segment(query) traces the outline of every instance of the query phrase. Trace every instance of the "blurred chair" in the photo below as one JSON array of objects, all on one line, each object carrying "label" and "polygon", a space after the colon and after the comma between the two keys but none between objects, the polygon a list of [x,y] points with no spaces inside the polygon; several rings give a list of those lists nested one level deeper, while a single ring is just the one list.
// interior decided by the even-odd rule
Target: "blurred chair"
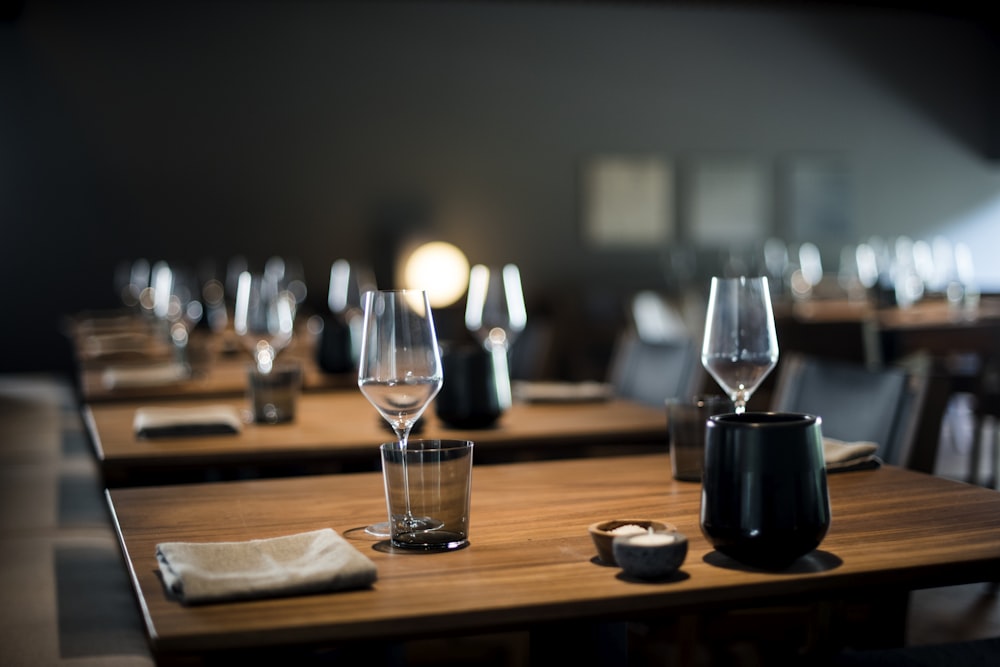
[{"label": "blurred chair", "polygon": [[920,359],[914,359],[909,367],[886,367],[872,369],[862,365],[793,353],[783,359],[771,405],[772,410],[815,414],[821,417],[823,435],[845,441],[869,441],[878,444],[878,456],[887,463],[908,467],[915,458],[913,447],[928,383],[927,363]]},{"label": "blurred chair", "polygon": [[688,337],[668,341],[650,342],[642,340],[635,332],[628,330],[620,335],[615,343],[609,367],[607,380],[614,388],[617,395],[661,408],[667,398],[688,396],[696,394],[703,383],[703,372],[697,343]]},{"label": "blurred chair", "polygon": [[[953,446],[962,443],[956,451],[946,452],[968,460],[958,462],[966,469],[953,471],[966,481],[996,487],[998,477],[996,467],[1000,446],[996,433],[997,423],[1000,418],[1000,304],[995,303],[989,306],[981,306],[982,312],[972,319],[956,318],[951,310],[933,310],[929,303],[923,315],[897,311],[894,320],[883,324],[879,333],[886,360],[893,360],[923,355],[930,358],[933,396],[929,397],[925,409],[924,438],[937,437],[944,431]],[[952,411],[953,401],[972,406],[971,422],[961,411]],[[983,469],[992,457],[993,472]],[[971,443],[966,444],[966,429],[971,429]],[[986,435],[992,435],[992,442],[985,439]],[[952,476],[950,470],[943,476]]]}]

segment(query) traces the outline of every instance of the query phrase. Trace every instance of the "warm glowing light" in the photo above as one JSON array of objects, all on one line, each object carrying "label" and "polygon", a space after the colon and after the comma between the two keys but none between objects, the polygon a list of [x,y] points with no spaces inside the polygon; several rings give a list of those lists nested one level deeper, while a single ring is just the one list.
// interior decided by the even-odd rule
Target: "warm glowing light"
[{"label": "warm glowing light", "polygon": [[453,304],[464,296],[468,285],[469,263],[463,252],[454,245],[444,242],[431,242],[422,245],[415,249],[406,260],[403,273],[404,287],[408,289],[419,289],[427,292],[431,307],[445,307]]}]

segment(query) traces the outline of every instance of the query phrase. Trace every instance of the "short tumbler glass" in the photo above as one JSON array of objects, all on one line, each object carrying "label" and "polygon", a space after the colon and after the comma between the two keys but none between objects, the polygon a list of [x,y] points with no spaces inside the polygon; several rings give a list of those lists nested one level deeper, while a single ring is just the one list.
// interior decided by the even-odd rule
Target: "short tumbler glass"
[{"label": "short tumbler glass", "polygon": [[673,478],[683,481],[701,481],[704,463],[706,426],[709,418],[714,415],[733,412],[733,404],[727,397],[720,395],[704,395],[688,398],[667,399],[666,403],[669,446]]},{"label": "short tumbler glass", "polygon": [[275,424],[293,421],[296,413],[296,407],[302,384],[302,367],[296,363],[277,364],[268,372],[264,372],[252,365],[248,367],[248,398],[254,422],[261,424]]},{"label": "short tumbler glass", "polygon": [[384,443],[380,447],[392,546],[400,549],[427,551],[446,551],[459,549],[469,545],[469,524],[473,451],[473,442],[457,440],[411,440],[404,446],[399,442]]}]

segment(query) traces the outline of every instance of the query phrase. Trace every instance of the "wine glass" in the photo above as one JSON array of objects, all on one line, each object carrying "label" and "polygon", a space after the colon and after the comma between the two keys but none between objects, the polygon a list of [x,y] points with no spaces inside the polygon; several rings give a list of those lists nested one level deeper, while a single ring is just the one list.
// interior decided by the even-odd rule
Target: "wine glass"
[{"label": "wine glass", "polygon": [[373,271],[363,262],[338,259],[331,264],[327,304],[335,319],[333,324],[345,328],[347,336],[346,345],[352,365],[356,365],[360,357],[360,344],[363,321],[363,305],[364,295],[369,291],[376,289],[376,281]]},{"label": "wine glass", "polygon": [[202,320],[204,309],[197,287],[197,281],[190,270],[184,267],[174,267],[171,271],[169,294],[165,317],[169,325],[169,337],[175,347],[178,360],[186,366],[190,367],[191,361],[189,354],[190,336],[195,326]]},{"label": "wine glass", "polygon": [[251,353],[260,372],[269,373],[279,352],[289,345],[293,337],[297,299],[293,293],[284,288],[276,275],[267,271],[258,275],[244,270],[238,277],[233,321],[234,329]]},{"label": "wine glass", "polygon": [[746,403],[755,390],[776,365],[779,353],[767,277],[742,277],[736,278],[712,278],[701,357],[703,366],[732,399],[737,414],[745,412]]},{"label": "wine glass", "polygon": [[203,307],[192,284],[190,273],[186,268],[160,260],[151,267],[149,286],[145,298],[150,307],[158,334],[173,347],[175,359],[189,374],[191,368],[188,353],[188,347],[191,331],[201,319],[203,312]]},{"label": "wine glass", "polygon": [[[365,293],[363,325],[358,377],[358,384],[362,393],[392,427],[404,452],[411,429],[442,386],[443,377],[440,352],[427,293],[421,290],[373,290]],[[405,521],[410,530],[432,529],[437,525],[431,520],[412,516],[409,511],[409,500],[407,496]],[[369,525],[365,530],[373,535],[387,538],[390,534],[388,522]],[[404,454],[404,479],[406,474]]]},{"label": "wine glass", "polygon": [[471,268],[465,316],[466,327],[492,355],[497,379],[501,408],[510,408],[511,396],[508,354],[511,346],[526,325],[527,318],[519,271],[515,264],[507,264],[499,272],[482,265],[476,265]]}]

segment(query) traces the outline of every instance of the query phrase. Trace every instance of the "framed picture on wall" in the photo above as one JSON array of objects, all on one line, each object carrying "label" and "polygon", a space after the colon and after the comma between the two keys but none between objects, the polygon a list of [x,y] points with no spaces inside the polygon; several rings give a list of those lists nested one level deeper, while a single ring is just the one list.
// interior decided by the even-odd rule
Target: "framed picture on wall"
[{"label": "framed picture on wall", "polygon": [[692,163],[689,176],[687,225],[686,230],[688,239],[702,246],[735,245],[758,242],[770,235],[773,229],[773,187],[771,171],[764,160],[751,157],[714,156],[697,158]]},{"label": "framed picture on wall", "polygon": [[601,155],[585,160],[582,167],[581,182],[581,204],[582,232],[585,244],[598,248],[640,248],[659,247],[674,237],[675,218],[674,167],[672,161],[661,156],[637,155]]}]

